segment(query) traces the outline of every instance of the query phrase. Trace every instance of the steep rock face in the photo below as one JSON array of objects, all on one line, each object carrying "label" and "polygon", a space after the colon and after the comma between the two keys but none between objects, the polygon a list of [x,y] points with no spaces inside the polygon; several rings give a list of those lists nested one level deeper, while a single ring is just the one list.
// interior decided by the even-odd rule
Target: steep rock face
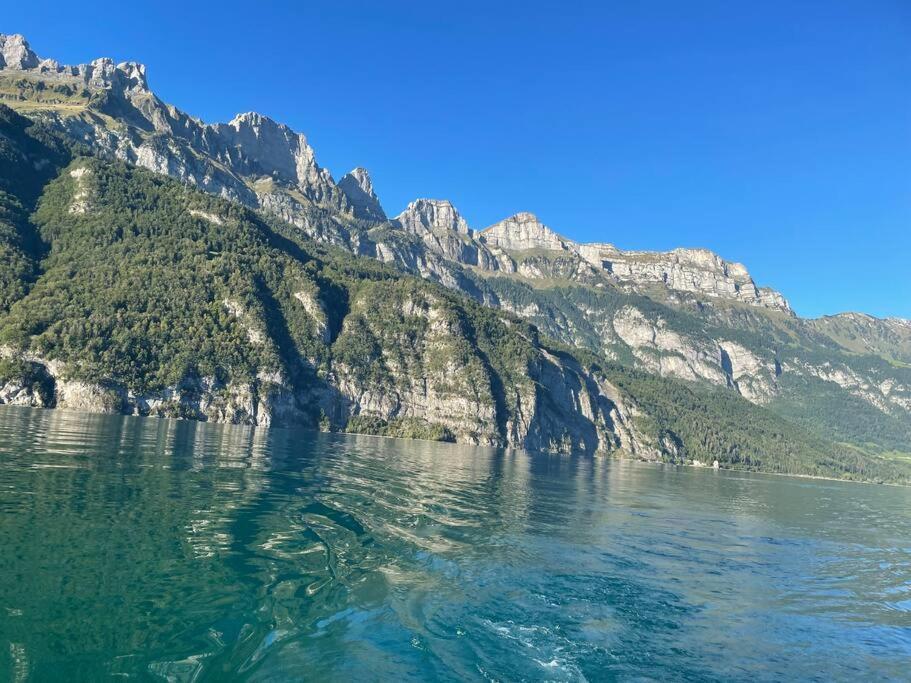
[{"label": "steep rock face", "polygon": [[348,207],[344,194],[335,185],[328,171],[319,167],[315,160],[315,156],[304,135],[255,112],[248,112],[237,116],[227,124],[216,124],[203,129],[201,148],[243,177],[270,177],[300,190],[306,198],[317,204],[329,206],[342,210]]},{"label": "steep rock face", "polygon": [[[394,219],[392,225],[407,235],[417,237],[423,244],[423,249],[430,254],[464,265],[476,266],[484,270],[504,270],[510,273],[515,269],[511,261],[493,253],[474,238],[475,233],[449,200],[419,199],[410,203],[403,212]],[[388,252],[395,252],[399,248],[394,232],[382,247]],[[440,263],[432,278],[442,281],[447,277],[444,264]],[[421,260],[432,265],[436,260],[422,259],[420,254],[412,253],[402,262]]]},{"label": "steep rock face", "polygon": [[652,321],[634,307],[625,307],[616,313],[613,319],[613,326],[617,335],[632,351],[645,368],[660,375],[689,380],[703,380],[722,386],[729,384],[729,380],[721,365],[717,349],[707,343],[700,343],[666,327],[663,320]]},{"label": "steep rock face", "polygon": [[[7,76],[1,96],[13,105],[21,99],[32,99],[30,113],[87,145],[100,156],[124,160],[176,178],[214,194],[252,206],[268,208],[287,196],[353,216],[353,208],[345,194],[334,182],[329,172],[319,166],[305,136],[258,113],[242,113],[226,124],[208,125],[161,101],[148,87],[144,65],[133,62],[115,63],[107,57],[77,66],[63,66],[52,60],[38,59],[21,36],[0,36],[3,55],[0,76]],[[23,92],[22,81],[36,86]],[[127,123],[126,127],[111,124],[111,120]]]},{"label": "steep rock face", "polygon": [[10,35],[6,35],[0,34],[0,67],[16,69],[26,69],[38,67],[39,63],[37,56],[30,48],[23,36],[18,34]]},{"label": "steep rock face", "polygon": [[780,372],[780,368],[776,363],[775,359],[765,359],[739,343],[728,340],[718,340],[721,366],[728,378],[729,382],[742,396],[755,403],[765,403],[779,391],[775,379]]},{"label": "steep rock face", "polygon": [[[644,459],[658,459],[660,451],[639,435],[633,427],[634,409],[623,400],[618,389],[603,379],[585,372],[574,359],[544,351],[532,362],[530,375],[535,381],[535,392],[524,397],[517,391],[515,418],[510,425],[510,440],[530,449],[569,453],[575,451],[608,452],[620,449]],[[541,387],[547,387],[547,393],[542,392]]]},{"label": "steep rock face", "polygon": [[448,298],[442,298],[427,292],[378,284],[354,297],[337,343],[343,349],[353,345],[375,349],[369,375],[361,365],[347,361],[343,350],[333,368],[331,383],[338,389],[333,401],[325,405],[325,411],[340,423],[348,416],[391,423],[404,419],[442,426],[461,442],[563,452],[610,452],[620,449],[644,457],[657,457],[658,453],[632,423],[635,413],[616,388],[588,371],[570,356],[555,356],[529,339],[522,341],[523,352],[494,361],[479,343],[468,342],[479,337],[473,322],[463,316]]},{"label": "steep rock face", "polygon": [[8,35],[0,34],[0,68],[17,71],[35,71],[48,78],[64,82],[68,79],[79,82],[89,87],[101,89],[114,88],[123,93],[148,92],[144,65],[134,62],[124,62],[116,65],[110,58],[99,58],[87,64],[72,66],[61,65],[56,60],[39,58],[22,35],[16,34]]},{"label": "steep rock face", "polygon": [[[52,408],[94,413],[186,418],[220,423],[268,426],[274,422],[288,424],[303,418],[285,388],[268,380],[245,384],[226,384],[212,378],[188,378],[174,386],[152,392],[138,392],[126,389],[116,382],[98,383],[69,378],[65,364],[33,354],[26,354],[20,359],[31,367],[27,377],[7,379],[0,386],[0,405]],[[0,355],[7,358],[17,356],[9,349],[0,349]]]},{"label": "steep rock face", "polygon": [[472,232],[467,223],[450,201],[446,200],[424,199],[419,199],[410,203],[402,213],[397,216],[396,220],[404,230],[412,234],[421,235],[427,232],[440,233],[451,232],[471,237]]},{"label": "steep rock face", "polygon": [[366,169],[359,167],[346,174],[337,184],[352,205],[355,217],[365,220],[378,222],[386,220],[386,215],[373,188],[372,181]]},{"label": "steep rock face", "polygon": [[[446,258],[489,272],[514,272],[530,280],[561,279],[590,285],[611,284],[636,292],[649,292],[657,287],[707,300],[724,300],[791,313],[789,305],[781,294],[771,289],[758,287],[742,264],[729,262],[705,249],[679,249],[665,253],[622,251],[608,244],[580,244],[562,237],[530,213],[519,213],[475,234],[452,216],[452,205],[445,201],[419,200],[411,205],[397,220],[411,233],[425,235],[429,230],[435,238],[425,240],[425,246]],[[455,249],[447,235],[467,235]]]},{"label": "steep rock face", "polygon": [[[341,401],[330,414],[341,424],[351,415],[376,418],[384,421],[416,419],[443,426],[452,432],[458,441],[477,444],[498,445],[497,419],[491,379],[480,358],[460,345],[466,334],[461,320],[439,300],[420,292],[401,293],[398,288],[381,287],[362,292],[351,301],[351,309],[339,337],[339,345],[356,344],[368,338],[377,355],[371,362],[374,369],[368,374],[363,371],[363,367],[343,357],[334,367],[332,383],[338,386]],[[379,293],[397,305],[378,314],[375,298]]]},{"label": "steep rock face", "polygon": [[764,359],[742,345],[730,340],[700,340],[668,328],[663,319],[652,320],[634,307],[628,306],[617,311],[613,318],[613,328],[617,335],[646,369],[659,375],[694,381],[703,381],[720,386],[729,386],[754,403],[765,403],[778,392],[775,380],[777,372],[774,358]]},{"label": "steep rock face", "polygon": [[790,307],[782,295],[770,289],[757,287],[743,264],[726,261],[710,251],[703,249],[676,249],[670,252],[648,252],[622,251],[608,244],[579,245],[579,254],[595,267],[602,268],[621,283],[641,286],[652,284],[661,285],[677,291],[687,292],[790,312]]},{"label": "steep rock face", "polygon": [[481,264],[483,270],[498,270],[509,273],[514,272],[523,277],[532,280],[560,279],[586,284],[593,284],[599,281],[599,276],[590,265],[579,257],[576,244],[563,238],[542,223],[532,213],[519,213],[487,228],[478,234],[478,241],[490,250],[497,268],[486,268]]},{"label": "steep rock face", "polygon": [[572,254],[541,254],[533,252],[520,252],[515,255],[515,272],[528,280],[562,280],[585,285],[604,286],[603,278],[587,263]]},{"label": "steep rock face", "polygon": [[534,214],[523,212],[506,219],[487,228],[480,233],[480,237],[486,244],[509,251],[520,251],[540,249],[550,251],[569,251],[571,243],[565,240],[539,221]]}]

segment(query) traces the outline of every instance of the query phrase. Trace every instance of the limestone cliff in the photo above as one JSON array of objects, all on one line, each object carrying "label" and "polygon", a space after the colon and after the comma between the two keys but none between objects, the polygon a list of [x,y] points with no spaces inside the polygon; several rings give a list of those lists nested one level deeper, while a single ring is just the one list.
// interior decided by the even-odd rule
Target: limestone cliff
[{"label": "limestone cliff", "polygon": [[[440,282],[457,280],[445,262],[427,254],[489,272],[516,273],[532,279],[567,279],[595,285],[598,278],[639,292],[657,287],[702,298],[733,301],[789,312],[787,301],[778,292],[756,286],[743,265],[728,262],[705,250],[677,250],[667,253],[625,252],[607,244],[579,244],[558,235],[530,213],[519,213],[477,233],[472,230],[448,200],[416,200],[391,223],[407,234],[419,237],[422,245],[404,244],[391,232],[376,240],[356,232],[346,221],[352,217],[380,225],[386,218],[366,170],[357,168],[336,184],[327,170],[320,167],[304,135],[255,112],[240,114],[227,124],[205,124],[160,100],[149,88],[144,65],[132,61],[118,64],[105,57],[84,65],[66,66],[37,56],[22,36],[0,36],[3,58],[0,68],[0,101],[26,106],[29,114],[61,129],[102,156],[129,161],[223,197],[268,210],[304,230],[308,236],[386,259],[391,257],[405,267],[424,263],[424,273]],[[313,210],[328,210],[331,215],[320,215]]]},{"label": "limestone cliff", "polygon": [[225,124],[208,125],[161,101],[148,87],[145,65],[134,62],[116,63],[105,57],[86,64],[68,66],[36,56],[22,36],[0,36],[4,63],[0,67],[0,100],[13,104],[28,101],[30,114],[61,130],[104,157],[124,160],[174,177],[212,193],[253,206],[268,207],[287,199],[301,215],[306,205],[315,204],[352,216],[353,208],[345,193],[336,185],[328,171],[319,166],[305,136],[258,113],[244,113]]},{"label": "limestone cliff", "polygon": [[[18,287],[15,305],[0,313],[0,403],[100,412],[175,417],[257,425],[296,424],[326,429],[425,436],[469,443],[557,451],[624,452],[642,457],[660,456],[653,437],[639,430],[635,403],[598,368],[543,343],[535,329],[522,321],[403,272],[303,238],[291,225],[268,221],[258,212],[200,193],[141,168],[89,158],[77,158],[59,169],[49,169],[50,183],[36,176],[40,198],[21,192],[15,201],[39,206],[31,218],[15,228],[39,232],[51,256],[35,268],[35,280]],[[14,114],[6,119],[0,154],[15,165],[15,173],[0,172],[0,203],[16,179],[39,173],[24,150],[35,151],[42,139],[29,138],[30,128]],[[9,230],[0,234],[0,253],[9,254],[12,246]]]},{"label": "limestone cliff", "polygon": [[370,221],[384,221],[386,217],[378,198],[374,190],[370,176],[366,169],[359,167],[354,169],[343,177],[338,184],[350,203],[356,217]]},{"label": "limestone cliff", "polygon": [[558,235],[552,230],[540,222],[534,214],[523,212],[506,219],[487,228],[481,232],[481,237],[485,243],[509,251],[522,251],[539,249],[549,251],[571,251],[571,243]]}]

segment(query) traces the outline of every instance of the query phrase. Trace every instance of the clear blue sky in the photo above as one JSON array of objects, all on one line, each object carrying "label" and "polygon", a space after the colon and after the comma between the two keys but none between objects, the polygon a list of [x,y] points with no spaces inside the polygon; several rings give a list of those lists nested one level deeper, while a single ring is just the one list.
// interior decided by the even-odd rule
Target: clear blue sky
[{"label": "clear blue sky", "polygon": [[904,0],[670,1],[566,3],[285,2],[265,3],[125,2],[80,2],[7,3],[0,18],[0,32],[23,32],[39,54],[72,64],[102,56],[146,62],[151,86],[166,100],[207,121],[227,120],[239,111],[258,110],[307,134],[320,162],[338,177],[355,165],[368,167],[387,212],[394,215],[416,196],[450,198],[476,228],[521,210],[532,211],[558,231],[580,241],[610,241],[623,248],[656,249],[702,245],[747,265],[758,282],[780,288],[803,316],[853,310],[911,318],[911,2]]}]

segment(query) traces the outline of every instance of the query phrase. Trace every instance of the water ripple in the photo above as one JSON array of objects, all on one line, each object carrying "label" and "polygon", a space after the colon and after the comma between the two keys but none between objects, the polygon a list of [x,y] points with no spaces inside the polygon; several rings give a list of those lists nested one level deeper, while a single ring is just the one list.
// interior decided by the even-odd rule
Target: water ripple
[{"label": "water ripple", "polygon": [[902,489],[644,465],[603,459],[561,457],[417,442],[0,407],[0,679],[96,680],[115,676],[157,680],[558,680],[906,680],[911,643],[911,492]]}]

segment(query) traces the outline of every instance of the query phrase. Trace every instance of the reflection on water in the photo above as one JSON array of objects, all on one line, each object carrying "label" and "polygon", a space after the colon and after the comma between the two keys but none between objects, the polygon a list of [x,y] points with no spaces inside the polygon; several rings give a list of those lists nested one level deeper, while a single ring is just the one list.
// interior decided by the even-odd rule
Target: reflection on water
[{"label": "reflection on water", "polygon": [[519,452],[372,438],[6,408],[0,412],[0,673],[4,680],[92,680],[125,674],[147,680],[288,679],[329,680],[575,680],[640,679],[733,680],[907,678],[911,640],[911,490],[654,466],[584,457],[532,456]]}]

